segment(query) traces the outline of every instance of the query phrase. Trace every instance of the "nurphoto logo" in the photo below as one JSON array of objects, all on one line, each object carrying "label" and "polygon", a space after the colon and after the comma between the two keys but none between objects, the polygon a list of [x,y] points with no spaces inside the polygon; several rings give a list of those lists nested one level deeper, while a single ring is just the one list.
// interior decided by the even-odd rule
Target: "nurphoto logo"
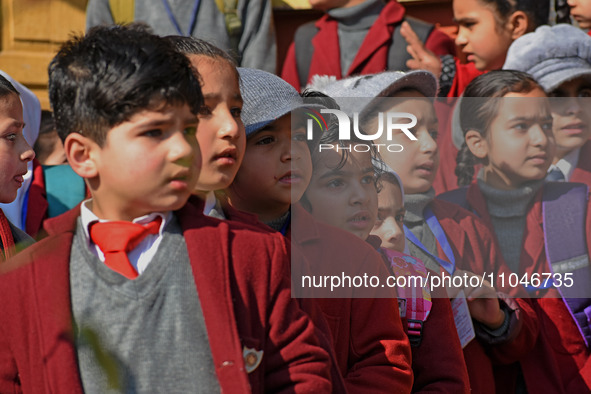
[{"label": "nurphoto logo", "polygon": [[[410,130],[417,124],[417,118],[412,114],[404,112],[381,112],[377,114],[378,128],[373,134],[368,134],[367,131],[361,132],[359,126],[359,113],[353,113],[353,127],[351,127],[351,119],[345,112],[334,109],[321,109],[319,113],[315,111],[305,113],[312,118],[307,120],[307,139],[312,140],[314,136],[314,121],[323,130],[328,129],[327,123],[322,114],[332,114],[338,119],[339,140],[343,141],[347,141],[351,140],[351,129],[359,140],[366,141],[384,141],[384,137],[387,142],[391,142],[394,130],[400,130],[410,141],[416,141],[417,139]],[[319,152],[324,149],[351,150],[358,152],[366,152],[371,149],[371,145],[367,144],[357,144],[345,147],[331,144],[319,144]],[[400,144],[386,143],[373,143],[379,152],[382,149],[393,153],[403,151],[404,147]]]}]

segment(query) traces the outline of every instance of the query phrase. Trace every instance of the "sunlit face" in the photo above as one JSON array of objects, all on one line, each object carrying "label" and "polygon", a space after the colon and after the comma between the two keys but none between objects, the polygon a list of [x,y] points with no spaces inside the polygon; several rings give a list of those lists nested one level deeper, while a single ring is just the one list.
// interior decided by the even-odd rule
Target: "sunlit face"
[{"label": "sunlit face", "polygon": [[570,14],[577,22],[582,29],[591,29],[591,1],[587,0],[567,0],[567,4],[569,5],[570,9]]},{"label": "sunlit face", "polygon": [[214,59],[200,55],[190,55],[192,65],[197,69],[203,82],[202,89],[204,97],[204,105],[198,114],[199,122],[197,130],[197,139],[201,153],[201,169],[196,187],[196,191],[211,191],[227,188],[233,180],[243,158],[246,145],[246,139],[244,126],[240,117],[243,103],[240,91],[237,70],[225,60]]},{"label": "sunlit face", "polygon": [[0,203],[10,203],[16,198],[18,189],[21,187],[24,180],[23,176],[27,173],[27,163],[33,159],[35,155],[32,149],[25,139],[22,132],[24,126],[22,105],[17,94],[12,93],[0,98]]},{"label": "sunlit face", "polygon": [[[409,131],[418,139],[414,142],[400,130],[394,130],[391,141],[384,140],[385,134],[375,143],[392,144],[401,144],[404,149],[400,152],[393,153],[389,152],[381,152],[382,160],[400,176],[406,194],[425,193],[432,187],[439,164],[439,154],[436,141],[438,132],[438,120],[432,102],[416,91],[405,91],[397,94],[394,99],[383,102],[388,104],[388,108],[380,108],[379,112],[397,112],[414,114],[417,119],[417,125]],[[378,130],[378,122],[375,118],[367,124],[368,130]],[[408,119],[399,119],[400,124],[408,123]]]},{"label": "sunlit face", "polygon": [[304,125],[296,126],[292,132],[291,115],[287,114],[258,131],[248,138],[243,162],[232,184],[226,190],[231,205],[245,211],[257,214],[262,221],[268,221],[279,218],[288,211],[290,204],[299,201],[309,183],[312,171],[310,152],[306,142],[306,131]]},{"label": "sunlit face", "polygon": [[327,150],[323,149],[314,164],[314,172],[305,196],[311,207],[311,214],[318,220],[352,233],[365,240],[373,227],[377,213],[377,193],[374,167],[372,166],[371,155],[367,152],[351,152],[343,166],[338,166],[342,158],[342,151],[338,152],[334,149]]},{"label": "sunlit face", "polygon": [[382,242],[381,246],[393,250],[404,252],[405,246],[405,237],[403,227],[403,223],[405,212],[401,190],[398,184],[391,183],[390,181],[381,181],[381,189],[378,195],[378,217],[371,234],[379,237]]},{"label": "sunlit face", "polygon": [[556,146],[556,152],[554,161],[558,161],[572,150],[579,148],[591,137],[591,116],[589,112],[591,101],[591,77],[580,77],[562,84],[556,89],[550,93],[553,122],[553,129]]},{"label": "sunlit face", "polygon": [[458,24],[459,28],[455,43],[467,57],[468,62],[474,62],[475,67],[480,70],[488,70],[501,69],[505,61],[507,51],[513,40],[511,31],[508,26],[500,26],[496,16],[496,10],[490,6],[485,5],[478,0],[453,0],[453,6],[454,18]]},{"label": "sunlit face", "polygon": [[134,115],[128,120],[114,127],[108,131],[104,145],[100,148],[95,142],[89,142],[91,151],[90,155],[96,166],[98,175],[91,182],[97,186],[93,193],[92,211],[100,218],[111,220],[131,220],[149,213],[176,210],[183,206],[194,188],[198,174],[199,152],[196,137],[197,119],[187,104],[180,106],[166,106],[159,110],[145,110]]},{"label": "sunlit face", "polygon": [[528,93],[509,93],[500,101],[497,114],[489,127],[485,145],[486,153],[484,169],[484,180],[491,185],[500,189],[514,189],[529,181],[543,179],[552,161],[554,150],[554,144],[552,132],[552,117],[550,111],[549,104],[543,91],[539,89],[535,89]]}]

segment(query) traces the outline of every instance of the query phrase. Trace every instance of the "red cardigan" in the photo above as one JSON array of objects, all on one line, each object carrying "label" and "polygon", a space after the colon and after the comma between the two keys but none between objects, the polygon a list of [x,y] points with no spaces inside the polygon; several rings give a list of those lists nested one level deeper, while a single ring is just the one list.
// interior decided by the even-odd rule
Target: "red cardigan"
[{"label": "red cardigan", "polygon": [[48,205],[43,170],[42,166],[38,160],[34,159],[33,162],[33,176],[29,191],[27,207],[27,216],[25,220],[25,232],[35,238],[42,228],[43,222],[47,217],[48,213]]},{"label": "red cardigan", "polygon": [[587,141],[581,148],[578,161],[569,181],[583,183],[591,186],[591,141]]},{"label": "red cardigan", "polygon": [[[530,299],[539,319],[541,334],[534,350],[521,360],[521,366],[530,392],[547,392],[551,386],[555,389],[551,392],[582,393],[591,392],[591,363],[589,359],[590,353],[585,344],[563,301],[559,298]],[[520,260],[519,274],[526,273],[550,273],[545,255],[543,225],[542,204],[542,187],[529,207],[526,219],[525,235]],[[467,193],[467,199],[469,204],[480,217],[492,227],[492,222],[487,209],[486,201],[476,182],[469,186]],[[587,235],[591,234],[591,215],[587,215],[586,226]],[[591,250],[590,243],[587,250]],[[588,205],[587,212],[591,211]],[[591,240],[588,235],[587,240]]]},{"label": "red cardigan", "polygon": [[[265,234],[251,226],[221,221],[203,216],[201,211],[188,203],[177,215],[187,243],[187,248],[199,293],[218,380],[223,391],[229,393],[264,392],[329,392],[331,387],[328,370],[328,354],[318,346],[313,324],[297,305],[290,293],[285,244],[279,235]],[[51,229],[61,232],[37,243],[0,267],[4,273],[0,280],[0,299],[4,300],[0,319],[0,392],[24,391],[34,393],[59,392],[82,393],[73,340],[71,306],[69,286],[69,257],[78,212],[71,210],[53,221]],[[243,346],[264,350],[262,364],[249,375],[244,371]],[[258,262],[254,271],[252,261]]]},{"label": "red cardigan", "polygon": [[[300,81],[297,70],[295,44],[291,44],[285,59],[281,77],[298,90],[309,81],[313,75],[333,75],[339,79],[353,75],[378,73],[386,70],[387,66],[388,51],[392,41],[392,36],[396,25],[400,23],[405,16],[405,8],[396,1],[392,0],[387,3],[377,19],[368,32],[348,72],[344,74],[341,69],[340,60],[340,52],[337,28],[338,22],[327,14],[323,15],[316,23],[319,30],[312,40],[311,44],[314,48],[307,81]],[[441,31],[434,29],[429,36],[425,44],[427,48],[439,55],[454,53],[455,47],[451,38]]]},{"label": "red cardigan", "polygon": [[[412,385],[411,353],[408,339],[405,334],[400,320],[396,298],[355,298],[356,294],[353,290],[348,298],[320,298],[316,299],[322,310],[331,329],[338,365],[350,393],[409,393]],[[361,274],[366,271],[370,276],[376,267],[387,273],[386,267],[378,253],[369,245],[357,237],[342,230],[317,222],[300,204],[292,206],[291,229],[292,243],[298,246],[312,266],[314,274],[334,275],[336,271],[350,273],[351,266],[361,265]]]}]

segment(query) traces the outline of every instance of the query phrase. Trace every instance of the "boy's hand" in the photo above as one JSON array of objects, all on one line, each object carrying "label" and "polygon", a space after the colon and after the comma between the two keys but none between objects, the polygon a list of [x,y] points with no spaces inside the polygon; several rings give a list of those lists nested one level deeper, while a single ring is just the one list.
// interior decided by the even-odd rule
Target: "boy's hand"
[{"label": "boy's hand", "polygon": [[[465,286],[464,292],[467,299],[468,305],[472,318],[478,321],[493,330],[499,328],[503,323],[505,319],[505,313],[501,309],[496,291],[488,281],[483,280],[481,287],[475,287]],[[457,269],[454,275],[462,275],[475,276],[481,279],[481,277],[471,272]]]},{"label": "boy's hand", "polygon": [[441,72],[441,62],[438,56],[426,48],[423,42],[418,37],[406,21],[402,23],[400,32],[403,38],[408,42],[407,51],[413,57],[405,63],[412,70],[416,70],[418,69],[430,71],[439,79]]}]

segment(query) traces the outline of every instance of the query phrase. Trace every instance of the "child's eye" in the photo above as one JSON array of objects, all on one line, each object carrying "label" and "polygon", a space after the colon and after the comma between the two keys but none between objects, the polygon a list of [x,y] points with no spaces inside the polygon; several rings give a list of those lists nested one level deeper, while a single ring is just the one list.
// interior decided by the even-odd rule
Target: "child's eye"
[{"label": "child's eye", "polygon": [[584,98],[585,97],[591,97],[591,89],[588,88],[584,88],[579,91],[577,96],[580,97]]},{"label": "child's eye", "polygon": [[301,132],[297,132],[292,136],[292,140],[301,142],[304,141],[305,143],[306,139],[306,134]]},{"label": "child's eye", "polygon": [[431,137],[434,141],[437,141],[438,135],[439,134],[438,130],[432,130],[430,131],[429,132],[429,133]]},{"label": "child's eye", "polygon": [[397,223],[403,224],[404,218],[404,214],[398,214],[400,215],[396,215],[395,219]]},{"label": "child's eye", "polygon": [[529,125],[526,123],[518,123],[514,125],[513,128],[520,131],[524,131],[528,129]]},{"label": "child's eye", "polygon": [[201,116],[208,116],[212,114],[212,112],[211,108],[206,105],[203,105],[199,110],[198,115]]},{"label": "child's eye", "polygon": [[232,108],[230,112],[231,112],[232,116],[239,118],[241,116],[242,108],[237,107],[233,107],[235,108]]},{"label": "child's eye", "polygon": [[4,138],[11,142],[12,142],[16,141],[17,137],[17,134],[13,133],[11,133],[6,135],[5,134]]},{"label": "child's eye", "polygon": [[264,145],[271,144],[273,141],[274,143],[274,138],[270,136],[265,136],[261,138],[256,142],[256,145]]},{"label": "child's eye", "polygon": [[364,176],[362,179],[362,183],[365,184],[376,184],[376,177],[373,175],[367,175],[369,176]]},{"label": "child's eye", "polygon": [[329,180],[331,181],[327,182],[327,186],[330,188],[337,188],[342,186],[346,183],[341,179],[337,178],[338,179]]},{"label": "child's eye", "polygon": [[154,130],[149,130],[144,132],[142,135],[148,137],[160,137],[163,135],[163,131],[159,129],[152,129]]},{"label": "child's eye", "polygon": [[544,131],[552,131],[553,125],[552,121],[547,121],[549,122],[543,122],[541,126]]}]

